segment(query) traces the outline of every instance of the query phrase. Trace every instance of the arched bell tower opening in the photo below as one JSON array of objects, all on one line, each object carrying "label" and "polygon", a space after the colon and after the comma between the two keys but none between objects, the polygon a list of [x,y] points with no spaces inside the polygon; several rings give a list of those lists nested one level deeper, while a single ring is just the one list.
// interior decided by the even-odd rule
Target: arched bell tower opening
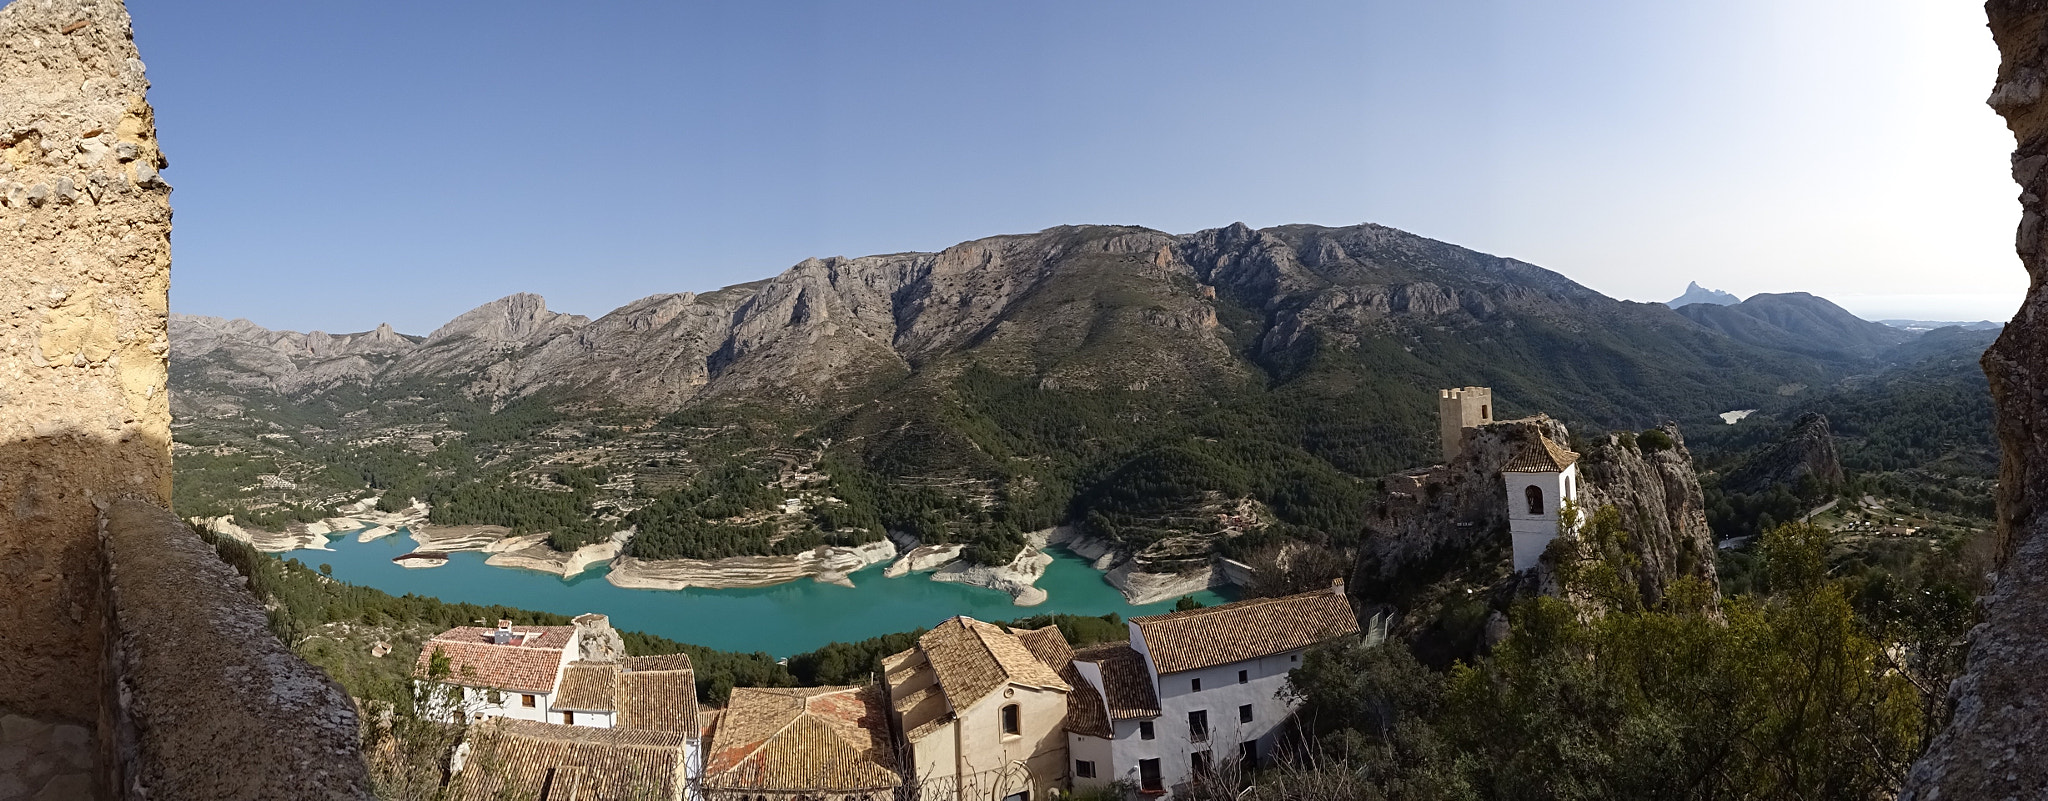
[{"label": "arched bell tower opening", "polygon": [[1523,571],[1535,567],[1548,544],[1560,534],[1560,513],[1563,505],[1577,502],[1576,462],[1579,456],[1539,433],[1531,440],[1516,444],[1515,451],[1502,471],[1515,571]]}]

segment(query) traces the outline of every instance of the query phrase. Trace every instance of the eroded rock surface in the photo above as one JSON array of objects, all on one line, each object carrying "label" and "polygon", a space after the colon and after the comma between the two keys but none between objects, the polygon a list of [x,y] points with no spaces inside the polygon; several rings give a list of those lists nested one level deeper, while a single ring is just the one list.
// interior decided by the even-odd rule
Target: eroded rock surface
[{"label": "eroded rock surface", "polygon": [[171,210],[145,77],[124,7],[113,0],[17,0],[0,9],[0,565],[0,702],[28,715],[90,720],[97,714],[100,645],[94,563],[96,501],[131,494],[164,504],[170,488],[166,355]]},{"label": "eroded rock surface", "polygon": [[1999,492],[2000,560],[1996,583],[1981,603],[1985,621],[1973,631],[1966,671],[1950,688],[1953,719],[1912,771],[1902,800],[2048,798],[2048,685],[2048,559],[2048,293],[2043,290],[2048,278],[2048,231],[2043,228],[2043,197],[2048,195],[2048,63],[2048,0],[1993,0],[1986,5],[1990,26],[2003,58],[1989,104],[2004,117],[2017,142],[2011,162],[2023,209],[2015,246],[2031,278],[2027,299],[1982,360],[1993,395],[1998,436],[2003,452]]},{"label": "eroded rock surface", "polygon": [[[1392,581],[1407,571],[1497,547],[1506,559],[1507,505],[1501,470],[1521,447],[1539,435],[1560,443],[1573,441],[1563,424],[1542,415],[1529,419],[1498,422],[1475,429],[1461,454],[1449,463],[1386,477],[1387,495],[1369,526],[1353,581],[1368,588]],[[1655,602],[1675,578],[1692,575],[1718,588],[1711,532],[1705,520],[1703,494],[1678,427],[1667,424],[1662,430],[1672,439],[1672,447],[1646,449],[1640,444],[1625,444],[1620,436],[1608,435],[1579,440],[1580,508],[1585,515],[1610,505],[1617,509],[1630,536],[1628,545],[1643,567],[1636,579],[1646,601]]]}]

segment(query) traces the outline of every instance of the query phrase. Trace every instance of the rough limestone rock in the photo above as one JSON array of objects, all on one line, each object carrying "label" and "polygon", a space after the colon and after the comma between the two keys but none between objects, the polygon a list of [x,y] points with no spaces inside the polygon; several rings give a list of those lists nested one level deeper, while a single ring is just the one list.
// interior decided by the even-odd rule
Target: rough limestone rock
[{"label": "rough limestone rock", "polygon": [[[1387,477],[1387,495],[1371,521],[1353,581],[1361,588],[1392,580],[1408,569],[1450,556],[1499,546],[1506,559],[1507,505],[1500,471],[1524,444],[1540,434],[1560,443],[1572,441],[1564,425],[1543,415],[1528,419],[1499,422],[1477,428],[1458,457],[1448,464]],[[1703,493],[1677,426],[1668,424],[1662,429],[1674,440],[1674,448],[1648,452],[1622,444],[1615,434],[1594,439],[1578,461],[1582,510],[1588,514],[1604,506],[1616,506],[1631,536],[1629,544],[1645,568],[1637,580],[1646,601],[1655,602],[1675,578],[1692,575],[1718,588],[1711,532],[1705,521]]]},{"label": "rough limestone rock", "polygon": [[1589,511],[1609,506],[1616,508],[1630,537],[1628,544],[1640,561],[1643,570],[1635,578],[1643,599],[1654,604],[1674,579],[1688,576],[1700,579],[1713,589],[1718,587],[1713,538],[1704,513],[1704,497],[1689,453],[1677,425],[1668,423],[1661,429],[1674,440],[1674,448],[1649,450],[1622,445],[1618,436],[1599,438],[1580,455],[1581,507]]},{"label": "rough limestone rock", "polygon": [[616,662],[626,655],[626,648],[622,635],[611,626],[606,614],[588,613],[576,617],[572,621],[581,634],[579,660],[596,662]]},{"label": "rough limestone rock", "polygon": [[1754,494],[1767,491],[1779,484],[1795,487],[1808,476],[1829,487],[1838,487],[1845,481],[1837,450],[1827,418],[1819,413],[1808,413],[1799,418],[1784,435],[1726,478],[1722,486],[1729,491]]},{"label": "rough limestone rock", "polygon": [[145,77],[124,7],[115,0],[17,0],[0,9],[0,556],[0,652],[0,706],[33,715],[89,720],[97,715],[101,614],[95,574],[95,502],[130,495],[165,504],[170,487],[168,395],[165,390],[171,210]]},{"label": "rough limestone rock", "polygon": [[895,545],[886,540],[854,547],[823,546],[794,555],[782,556],[746,556],[712,560],[674,559],[651,561],[623,555],[616,558],[606,576],[608,582],[620,587],[634,589],[735,588],[769,586],[808,577],[819,578],[830,583],[849,583],[845,576],[868,566],[891,560],[897,555]]},{"label": "rough limestone rock", "polygon": [[2004,58],[1988,103],[2004,117],[2018,144],[2011,159],[2023,209],[2015,246],[2032,280],[2024,303],[1983,359],[1994,401],[1998,434],[2003,453],[1999,489],[2000,561],[1996,584],[1982,601],[1984,621],[1973,633],[1966,671],[1951,687],[1952,721],[1913,769],[1901,798],[1910,801],[2048,798],[2048,694],[2048,569],[2048,288],[2048,231],[2042,224],[2048,187],[2048,86],[2048,0],[1994,0],[1986,4],[1991,30]]},{"label": "rough limestone rock", "polygon": [[1009,564],[994,566],[976,565],[963,560],[956,560],[935,571],[930,578],[934,581],[965,584],[992,589],[1010,594],[1016,606],[1034,606],[1044,602],[1049,594],[1034,584],[1042,577],[1045,570],[1055,560],[1041,549],[1046,545],[1045,531],[1032,535],[1030,543]]},{"label": "rough limestone rock", "polygon": [[1447,464],[1386,477],[1386,494],[1369,523],[1354,584],[1365,586],[1392,579],[1406,569],[1448,553],[1457,554],[1507,542],[1507,504],[1501,471],[1524,443],[1540,435],[1561,443],[1570,441],[1564,425],[1543,415],[1531,419],[1499,422],[1476,428],[1458,457]]}]

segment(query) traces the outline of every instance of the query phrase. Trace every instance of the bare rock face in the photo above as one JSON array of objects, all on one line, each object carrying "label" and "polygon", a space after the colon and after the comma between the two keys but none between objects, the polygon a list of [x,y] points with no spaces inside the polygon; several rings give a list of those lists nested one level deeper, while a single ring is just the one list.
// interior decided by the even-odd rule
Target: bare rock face
[{"label": "bare rock face", "polygon": [[1785,435],[1728,477],[1722,486],[1732,492],[1753,493],[1764,492],[1779,484],[1795,486],[1810,476],[1825,486],[1840,486],[1845,479],[1827,417],[1817,413],[1808,413],[1799,418]]},{"label": "bare rock face", "polygon": [[1568,432],[1563,424],[1544,416],[1525,420],[1499,422],[1476,428],[1459,457],[1449,463],[1385,478],[1387,493],[1369,527],[1354,585],[1369,586],[1371,582],[1389,580],[1411,566],[1435,559],[1441,554],[1474,551],[1490,543],[1506,543],[1508,507],[1501,471],[1524,443],[1542,435],[1558,442],[1568,441]]},{"label": "bare rock face", "polygon": [[1650,450],[1622,444],[1619,437],[1611,435],[1600,439],[1582,455],[1578,464],[1582,479],[1582,508],[1589,511],[1611,506],[1617,509],[1630,536],[1629,546],[1640,561],[1642,571],[1635,578],[1642,597],[1649,604],[1661,599],[1672,581],[1686,576],[1701,579],[1710,587],[1718,587],[1712,533],[1705,518],[1703,493],[1678,426],[1668,423],[1661,428],[1674,441],[1671,448]]},{"label": "bare rock face", "polygon": [[2000,561],[1995,587],[1981,600],[1985,620],[1973,632],[1966,671],[1950,688],[1951,722],[1912,769],[1902,800],[2048,798],[2048,685],[2048,560],[2048,288],[2048,232],[2042,224],[2048,183],[2048,59],[2048,0],[1993,0],[1986,4],[1991,29],[2003,58],[1989,104],[2005,118],[2018,143],[2011,161],[2023,208],[2015,246],[2032,280],[2022,307],[1982,359],[1994,400],[1998,436],[2003,452],[1999,489]]},{"label": "bare rock face", "polygon": [[622,635],[610,625],[607,615],[588,613],[576,617],[572,621],[581,634],[579,660],[595,662],[617,662],[627,654]]},{"label": "bare rock face", "polygon": [[[1541,435],[1558,442],[1570,441],[1568,431],[1558,421],[1542,417],[1494,423],[1476,429],[1462,453],[1450,463],[1386,478],[1387,495],[1369,528],[1353,583],[1363,587],[1394,579],[1406,569],[1454,554],[1507,544],[1507,500],[1500,472],[1524,444]],[[1579,458],[1581,510],[1587,514],[1606,506],[1616,507],[1630,536],[1629,545],[1643,567],[1635,579],[1646,602],[1655,603],[1675,579],[1691,575],[1717,588],[1711,532],[1705,520],[1703,495],[1690,455],[1675,424],[1663,427],[1674,443],[1672,448],[1646,451],[1613,435],[1597,438]]]},{"label": "bare rock face", "polygon": [[0,651],[0,708],[90,721],[96,715],[99,654],[95,502],[135,495],[163,505],[170,491],[169,424],[166,383],[170,208],[144,74],[125,9],[117,0],[18,0],[0,9],[0,316],[0,505]]}]

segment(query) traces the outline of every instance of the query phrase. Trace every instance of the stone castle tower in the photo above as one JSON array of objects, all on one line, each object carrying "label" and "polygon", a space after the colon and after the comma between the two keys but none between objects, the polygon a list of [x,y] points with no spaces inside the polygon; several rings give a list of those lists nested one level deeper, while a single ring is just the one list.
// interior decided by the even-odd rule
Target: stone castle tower
[{"label": "stone castle tower", "polygon": [[1480,426],[1494,422],[1490,387],[1467,387],[1441,390],[1439,403],[1443,453],[1443,461],[1448,464],[1462,453],[1467,432]]}]

